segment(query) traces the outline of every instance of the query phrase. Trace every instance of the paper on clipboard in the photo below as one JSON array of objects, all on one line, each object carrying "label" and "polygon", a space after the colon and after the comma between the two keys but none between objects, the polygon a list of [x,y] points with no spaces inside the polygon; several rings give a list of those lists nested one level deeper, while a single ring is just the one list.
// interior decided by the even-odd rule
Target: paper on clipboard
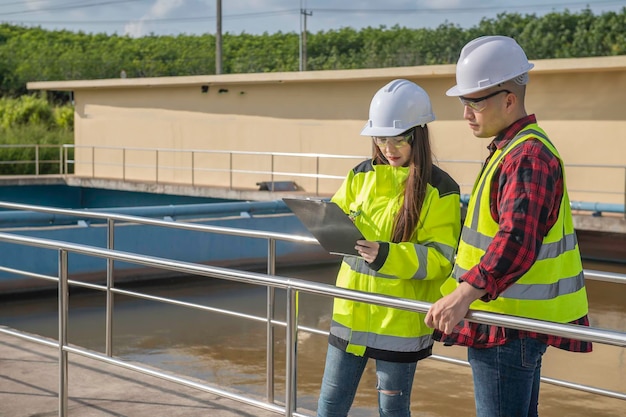
[{"label": "paper on clipboard", "polygon": [[352,221],[337,204],[327,200],[302,198],[282,198],[285,203],[307,228],[325,250],[332,254],[354,256],[359,256],[358,252],[354,249],[357,240],[364,240],[363,235]]}]

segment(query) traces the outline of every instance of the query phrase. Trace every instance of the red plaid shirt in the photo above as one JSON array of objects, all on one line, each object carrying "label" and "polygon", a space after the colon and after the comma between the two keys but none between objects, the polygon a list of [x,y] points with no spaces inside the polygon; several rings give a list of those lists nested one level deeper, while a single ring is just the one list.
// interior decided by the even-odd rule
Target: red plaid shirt
[{"label": "red plaid shirt", "polygon": [[[484,289],[488,292],[481,299],[486,302],[493,300],[522,276],[535,262],[544,237],[557,219],[564,188],[562,170],[558,158],[540,141],[531,139],[516,147],[506,156],[496,170],[490,190],[490,208],[492,218],[500,225],[500,229],[479,264],[463,275],[462,280],[479,289]],[[591,352],[593,343],[543,334],[469,322],[464,320],[452,336],[435,331],[434,338],[448,345],[454,344],[478,348],[486,348],[503,344],[512,339],[529,337],[541,340],[552,346],[573,352]],[[534,115],[529,115],[517,121],[494,139],[488,147],[490,154],[485,163],[489,161],[495,150],[503,148],[526,126],[537,121]],[[588,316],[586,315],[570,324],[589,326]]]}]

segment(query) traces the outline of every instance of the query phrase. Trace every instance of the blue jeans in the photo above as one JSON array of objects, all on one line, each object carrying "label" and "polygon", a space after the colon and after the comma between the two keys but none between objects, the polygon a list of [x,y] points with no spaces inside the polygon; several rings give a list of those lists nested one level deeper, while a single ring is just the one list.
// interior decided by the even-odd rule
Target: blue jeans
[{"label": "blue jeans", "polygon": [[[328,347],[325,368],[318,404],[317,417],[343,417],[347,416],[354,399],[359,382],[368,361],[368,357],[362,357],[347,353],[329,344]],[[417,363],[399,363],[376,360],[376,367],[379,413],[381,417],[410,417],[410,396]]]},{"label": "blue jeans", "polygon": [[477,417],[538,417],[538,403],[542,357],[548,347],[545,343],[531,338],[525,338],[510,341],[504,345],[485,349],[468,348],[468,359],[472,369]]}]

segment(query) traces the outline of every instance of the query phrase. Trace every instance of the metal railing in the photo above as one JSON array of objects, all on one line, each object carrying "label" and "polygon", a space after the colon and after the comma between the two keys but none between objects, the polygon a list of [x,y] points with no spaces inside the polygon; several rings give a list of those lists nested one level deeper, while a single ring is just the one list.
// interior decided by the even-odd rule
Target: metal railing
[{"label": "metal railing", "polygon": [[[70,172],[70,166],[74,166],[74,171],[84,172],[80,168],[85,165],[88,171],[84,171],[87,176],[100,177],[95,173],[98,167],[110,172],[117,167],[118,171],[115,177],[125,181],[146,178],[157,183],[171,183],[176,173],[183,173],[187,175],[183,180],[173,181],[191,185],[203,185],[226,186],[230,189],[244,188],[235,179],[236,175],[260,177],[267,182],[282,180],[310,179],[314,181],[314,193],[320,195],[320,181],[327,180],[338,181],[343,179],[347,170],[353,166],[355,162],[366,158],[360,155],[343,155],[308,153],[264,152],[217,150],[206,150],[158,148],[118,147],[77,145],[63,145],[65,152],[63,171]],[[280,170],[278,162],[293,158],[312,161],[310,172]],[[212,182],[199,181],[198,176],[202,174],[224,174],[226,178],[217,183],[212,176]],[[336,161],[346,160],[351,162],[334,168],[322,168],[322,161]],[[218,163],[206,164],[197,164],[198,159],[208,157],[217,158]],[[75,154],[83,150],[87,152],[79,159],[69,159],[68,154],[70,148]],[[179,158],[179,163],[174,164],[163,161]],[[251,169],[256,165],[267,165],[264,169]],[[242,158],[240,162],[235,161],[237,157]],[[99,153],[106,156],[99,159]],[[289,168],[291,164],[281,164]],[[149,174],[140,175],[141,171]],[[132,169],[135,174],[129,174]],[[333,170],[337,173],[328,173]]]},{"label": "metal railing", "polygon": [[[77,172],[81,175],[89,177],[152,182],[159,183],[226,187],[230,189],[247,189],[244,185],[250,183],[240,177],[255,178],[271,184],[277,181],[309,181],[309,193],[317,195],[326,194],[335,189],[355,163],[368,157],[363,155],[343,155],[308,153],[266,152],[125,147],[61,144],[57,145],[0,145],[0,149],[33,149],[32,159],[13,160],[6,158],[0,161],[0,165],[34,166],[33,175],[42,175],[41,167],[53,165],[44,172],[67,175]],[[579,193],[587,196],[584,201],[572,201],[572,209],[590,211],[597,215],[607,212],[612,213],[625,213],[626,201],[626,165],[604,164],[565,164],[570,182],[567,187],[570,194]],[[481,166],[482,160],[439,159],[437,163],[454,171],[460,166],[467,165]],[[45,159],[41,158],[42,150],[58,148],[58,157]],[[471,190],[472,183],[458,178],[462,189]],[[622,178],[612,184],[604,179],[609,177]],[[297,165],[287,161],[299,160]],[[212,164],[206,163],[207,158],[211,158]],[[588,174],[595,171],[596,176]],[[623,202],[613,203],[606,200]]]},{"label": "metal railing", "polygon": [[[63,174],[68,172],[66,162],[69,156],[69,151],[65,148],[68,145],[46,144],[0,144],[0,151],[8,151],[13,150],[24,151],[26,155],[23,159],[12,160],[8,158],[0,158],[0,165],[13,165],[20,172],[28,172],[37,175],[42,175],[41,167],[52,167],[44,172],[58,174]],[[54,158],[48,150],[53,150]]]},{"label": "metal railing", "polygon": [[[89,216],[106,220],[109,231],[107,235],[107,249],[59,241],[21,236],[8,233],[0,233],[0,242],[50,249],[58,253],[58,276],[35,274],[25,271],[0,267],[0,270],[32,278],[56,281],[58,286],[59,308],[59,335],[57,343],[13,329],[0,327],[0,332],[57,348],[59,352],[59,416],[66,417],[68,412],[68,353],[73,353],[211,393],[288,416],[306,416],[296,411],[296,374],[298,331],[327,335],[326,331],[299,325],[297,304],[298,294],[311,294],[328,297],[337,297],[425,313],[430,307],[429,303],[341,289],[334,286],[274,275],[276,240],[286,240],[317,244],[314,239],[276,233],[181,223],[175,223],[132,216],[59,209],[2,203],[2,207],[30,209],[80,217]],[[264,401],[144,367],[113,358],[112,334],[113,298],[116,294],[180,306],[197,310],[229,315],[264,323],[267,331],[267,352],[266,397]],[[134,222],[169,227],[184,228],[213,233],[220,233],[266,239],[268,243],[268,274],[263,274],[209,266],[113,250],[113,229],[116,221]],[[122,289],[115,286],[113,267],[115,260],[164,270],[263,286],[267,288],[267,312],[265,317],[258,316]],[[106,350],[104,355],[84,348],[67,345],[69,285],[106,292]],[[626,348],[626,333],[612,330],[555,323],[470,310],[466,318],[471,321],[556,335]],[[76,253],[107,260],[107,275],[106,286],[74,280],[68,277],[68,253]],[[274,399],[274,327],[286,328],[285,387],[284,406],[277,405]],[[626,393],[544,378],[545,382],[626,401]],[[626,276],[614,273],[586,270],[585,277],[625,285]],[[274,319],[275,289],[285,289],[285,322]],[[458,363],[463,361],[435,356],[435,359]]]}]

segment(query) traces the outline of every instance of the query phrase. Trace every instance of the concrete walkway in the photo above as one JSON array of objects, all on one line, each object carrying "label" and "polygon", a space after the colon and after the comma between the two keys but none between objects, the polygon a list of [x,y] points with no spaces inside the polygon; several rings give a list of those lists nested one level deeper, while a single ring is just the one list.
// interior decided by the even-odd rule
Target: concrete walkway
[{"label": "concrete walkway", "polygon": [[[68,384],[69,388],[68,417],[102,417],[106,416],[127,417],[197,417],[274,417],[280,414],[161,379],[108,364],[76,354],[69,353]],[[58,395],[59,373],[57,349],[5,334],[0,332],[0,417],[50,417],[59,416],[59,399]]]}]

